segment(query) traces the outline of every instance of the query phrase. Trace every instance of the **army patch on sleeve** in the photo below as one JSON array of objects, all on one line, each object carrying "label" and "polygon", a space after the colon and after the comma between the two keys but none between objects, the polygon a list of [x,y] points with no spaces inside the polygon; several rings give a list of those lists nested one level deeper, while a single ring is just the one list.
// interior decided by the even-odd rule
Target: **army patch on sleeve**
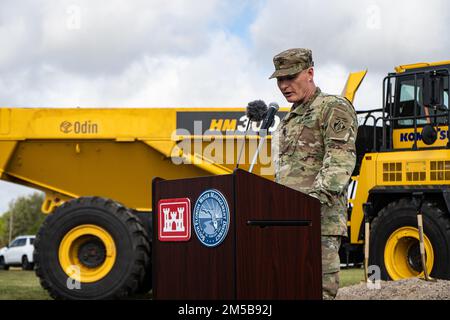
[{"label": "army patch on sleeve", "polygon": [[335,133],[339,133],[348,128],[348,122],[346,118],[338,117],[336,117],[332,123],[331,126],[333,130]]},{"label": "army patch on sleeve", "polygon": [[350,111],[352,111],[344,105],[338,104],[340,105],[331,105],[331,114],[327,115],[324,120],[325,127],[326,129],[324,137],[330,140],[342,142],[348,142],[351,136],[356,134],[356,124],[355,120]]}]

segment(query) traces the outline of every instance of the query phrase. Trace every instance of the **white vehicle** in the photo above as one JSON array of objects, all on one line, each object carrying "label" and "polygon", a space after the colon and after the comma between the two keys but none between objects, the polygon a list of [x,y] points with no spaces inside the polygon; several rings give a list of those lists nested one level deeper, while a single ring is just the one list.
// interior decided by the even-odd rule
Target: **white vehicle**
[{"label": "white vehicle", "polygon": [[0,249],[0,269],[8,270],[10,266],[21,266],[23,270],[32,270],[34,267],[33,252],[34,254],[34,244],[35,236],[28,235],[24,236],[19,236],[14,239],[7,247]]}]

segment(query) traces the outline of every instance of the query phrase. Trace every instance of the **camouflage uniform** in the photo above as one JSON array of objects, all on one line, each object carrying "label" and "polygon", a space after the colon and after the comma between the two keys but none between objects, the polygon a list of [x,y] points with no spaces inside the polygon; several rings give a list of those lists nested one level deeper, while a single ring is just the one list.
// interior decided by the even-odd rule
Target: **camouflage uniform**
[{"label": "camouflage uniform", "polygon": [[[354,108],[348,100],[342,97],[325,94],[317,87],[314,95],[307,101],[294,104],[289,112],[282,121],[273,135],[272,142],[274,148],[275,178],[277,182],[317,198],[321,201],[322,268],[323,272],[323,299],[335,298],[339,285],[339,267],[340,263],[338,252],[342,236],[347,236],[347,189],[350,177],[355,165],[356,157],[355,143],[357,130],[357,118]],[[289,74],[286,69],[291,68],[295,61],[301,65],[300,71],[312,65],[311,51],[303,49],[292,49],[275,56],[274,61],[276,71],[272,77],[284,76]]]}]

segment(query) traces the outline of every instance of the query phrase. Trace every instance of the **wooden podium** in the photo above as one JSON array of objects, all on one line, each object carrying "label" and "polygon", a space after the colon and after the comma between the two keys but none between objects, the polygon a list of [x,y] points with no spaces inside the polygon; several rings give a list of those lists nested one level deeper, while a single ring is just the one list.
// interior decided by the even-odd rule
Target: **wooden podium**
[{"label": "wooden podium", "polygon": [[[320,226],[320,202],[316,199],[289,188],[238,168],[233,174],[174,180],[165,180],[158,178],[153,179],[153,249],[152,253],[153,269],[153,299],[185,299],[189,300],[232,299],[322,299],[322,282]],[[230,218],[227,232],[222,242],[216,246],[209,247],[202,243],[196,233],[193,219],[196,204],[203,193],[212,189],[219,191],[224,197],[228,205]],[[163,214],[157,206],[166,199],[176,199],[189,198],[191,209],[191,235],[189,241],[161,241],[159,236]]]}]

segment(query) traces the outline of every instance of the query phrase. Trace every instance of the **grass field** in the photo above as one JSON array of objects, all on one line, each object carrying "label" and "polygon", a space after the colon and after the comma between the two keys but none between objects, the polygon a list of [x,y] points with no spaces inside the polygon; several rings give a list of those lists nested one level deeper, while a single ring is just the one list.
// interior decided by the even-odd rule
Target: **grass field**
[{"label": "grass field", "polygon": [[360,283],[363,279],[364,281],[364,269],[362,268],[351,268],[347,269],[341,269],[340,276],[340,288]]},{"label": "grass field", "polygon": [[41,287],[38,279],[36,276],[34,271],[23,271],[20,269],[12,268],[8,271],[0,270],[0,300],[47,300],[51,299],[45,290]]},{"label": "grass field", "polygon": [[[51,299],[45,290],[40,286],[39,281],[34,272],[35,271],[23,271],[20,269],[12,268],[8,271],[0,270],[0,300],[47,300]],[[358,283],[363,279],[363,269],[345,269],[341,271],[341,287],[342,287]],[[144,296],[136,297],[139,299],[147,299],[152,295],[146,295]]]}]

